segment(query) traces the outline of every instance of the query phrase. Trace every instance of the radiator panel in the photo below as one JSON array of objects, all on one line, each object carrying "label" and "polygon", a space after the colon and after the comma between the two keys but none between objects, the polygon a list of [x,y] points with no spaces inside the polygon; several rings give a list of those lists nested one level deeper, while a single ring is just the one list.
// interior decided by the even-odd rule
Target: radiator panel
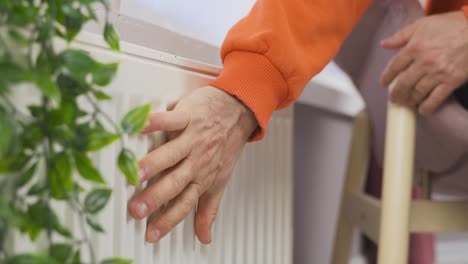
[{"label": "radiator panel", "polygon": [[[267,137],[260,143],[248,144],[235,168],[234,173],[224,195],[220,211],[213,228],[214,235],[212,244],[207,246],[201,245],[195,238],[193,228],[193,214],[158,243],[153,245],[144,243],[144,233],[146,220],[136,221],[128,217],[126,202],[139,190],[126,184],[124,178],[116,168],[116,157],[119,150],[119,145],[113,145],[94,157],[97,165],[104,175],[108,184],[114,191],[110,202],[97,220],[107,229],[105,234],[90,234],[95,255],[100,259],[110,256],[120,256],[134,259],[135,263],[196,264],[244,263],[249,264],[273,263],[284,264],[292,263],[292,114],[292,110],[285,110],[274,115],[272,119]],[[208,83],[219,71],[201,64],[199,71],[194,61],[187,66],[162,59],[170,56],[122,42],[123,52],[117,55],[103,48],[93,35],[89,34],[82,38],[79,47],[87,50],[102,61],[121,61],[120,69],[116,79],[108,90],[114,97],[114,101],[103,105],[103,109],[115,120],[120,120],[124,113],[136,105],[143,103],[153,103],[153,110],[164,110],[168,103],[179,98],[188,91]],[[163,135],[156,133],[149,137],[143,136],[125,139],[127,145],[141,157],[150,149],[155,147],[163,142]],[[79,235],[81,229],[75,216],[65,209],[65,205],[57,204],[61,220]],[[13,251],[18,252],[34,249],[23,236],[16,234],[13,240]],[[86,259],[89,253],[85,248],[81,255]]]}]

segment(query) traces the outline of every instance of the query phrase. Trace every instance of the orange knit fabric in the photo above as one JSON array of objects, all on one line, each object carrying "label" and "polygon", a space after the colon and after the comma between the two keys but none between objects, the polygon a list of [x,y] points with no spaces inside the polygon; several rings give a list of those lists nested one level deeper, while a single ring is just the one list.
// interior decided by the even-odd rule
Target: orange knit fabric
[{"label": "orange knit fabric", "polygon": [[464,11],[465,16],[467,19],[468,21],[468,5],[466,5],[462,7],[463,13]]},{"label": "orange knit fabric", "polygon": [[[237,23],[228,33],[222,47],[221,51],[224,67],[219,77],[210,84],[236,97],[252,110],[259,124],[259,128],[251,140],[259,140],[264,136],[269,120],[274,110],[288,106],[297,99],[310,79],[321,71],[325,65],[331,61],[346,37],[373,0],[257,0],[254,6],[248,15]],[[451,8],[454,1],[440,0],[437,4],[433,3],[427,8],[432,12],[446,6],[440,3],[450,2]]]},{"label": "orange knit fabric", "polygon": [[433,1],[429,1],[427,5],[426,10],[428,14],[434,14],[447,12],[456,10],[462,8],[462,6],[464,6],[468,5],[468,0],[431,0]]}]

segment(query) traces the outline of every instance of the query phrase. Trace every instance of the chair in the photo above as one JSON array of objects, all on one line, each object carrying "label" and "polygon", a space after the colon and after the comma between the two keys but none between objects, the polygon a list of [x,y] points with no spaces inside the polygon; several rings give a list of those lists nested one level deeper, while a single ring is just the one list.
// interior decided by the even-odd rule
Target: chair
[{"label": "chair", "polygon": [[[400,7],[406,14],[395,16],[382,1],[377,1],[344,45],[336,59],[337,63],[349,73],[359,88],[369,108],[355,117],[346,178],[343,189],[332,259],[333,264],[349,263],[353,227],[359,228],[368,238],[379,244],[378,264],[399,264],[408,263],[409,233],[468,232],[468,201],[432,201],[431,194],[433,189],[447,193],[467,193],[468,173],[468,111],[453,99],[444,104],[438,112],[429,118],[423,118],[415,114],[414,110],[391,104],[385,110],[386,95],[383,88],[379,87],[377,77],[393,54],[380,48],[375,43],[423,15],[422,11],[416,1],[400,0]],[[374,151],[372,155],[382,162],[384,170],[382,199],[379,200],[364,193],[364,188],[371,152],[371,144]],[[420,172],[423,189],[423,200],[411,201],[411,195],[415,171]],[[397,1],[391,1],[395,7]],[[460,184],[462,175],[464,184]]]},{"label": "chair", "polygon": [[468,232],[468,201],[433,201],[429,199],[430,189],[430,175],[426,173],[424,191],[426,199],[422,200],[411,201],[411,191],[414,167],[413,162],[415,139],[416,120],[414,110],[389,103],[388,107],[387,130],[385,149],[383,196],[381,201],[364,193],[364,183],[368,165],[370,140],[370,124],[368,116],[365,111],[355,117],[351,149],[346,178],[343,190],[333,254],[332,264],[343,264],[349,262],[351,248],[353,227],[357,227],[368,237],[379,245],[378,264],[402,264],[407,262],[408,254],[408,241],[410,232]]}]

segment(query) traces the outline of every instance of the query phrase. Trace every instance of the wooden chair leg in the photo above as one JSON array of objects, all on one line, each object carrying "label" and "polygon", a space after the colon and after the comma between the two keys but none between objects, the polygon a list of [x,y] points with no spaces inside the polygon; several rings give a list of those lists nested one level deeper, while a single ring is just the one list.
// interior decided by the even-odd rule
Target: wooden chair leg
[{"label": "wooden chair leg", "polygon": [[379,245],[378,264],[402,264],[408,262],[409,232],[409,225],[411,194],[413,176],[415,135],[415,114],[414,110],[399,106],[389,103],[387,119],[384,166],[382,203],[381,220],[379,236]]},{"label": "wooden chair leg", "polygon": [[342,193],[334,244],[332,259],[332,264],[348,264],[350,257],[352,245],[353,227],[346,219],[346,194],[352,192],[362,192],[367,173],[370,151],[370,129],[369,118],[367,112],[363,111],[356,116],[353,127],[352,138],[347,167],[347,171]]}]

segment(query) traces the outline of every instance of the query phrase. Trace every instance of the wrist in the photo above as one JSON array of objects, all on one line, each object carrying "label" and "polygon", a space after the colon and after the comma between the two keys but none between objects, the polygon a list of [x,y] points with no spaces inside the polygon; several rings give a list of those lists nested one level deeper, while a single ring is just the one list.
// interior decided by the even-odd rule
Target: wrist
[{"label": "wrist", "polygon": [[230,95],[228,96],[230,96],[234,99],[239,106],[240,111],[239,122],[238,121],[239,126],[245,133],[244,135],[246,139],[250,139],[254,133],[255,132],[259,129],[259,126],[254,114],[245,104],[236,98]]},{"label": "wrist", "polygon": [[259,127],[257,120],[254,114],[243,102],[239,100],[234,96],[222,90],[211,86],[207,86],[210,88],[216,90],[219,94],[223,103],[232,110],[231,114],[232,113],[236,120],[234,128],[238,132],[240,133],[243,138],[249,139],[252,135]]}]

